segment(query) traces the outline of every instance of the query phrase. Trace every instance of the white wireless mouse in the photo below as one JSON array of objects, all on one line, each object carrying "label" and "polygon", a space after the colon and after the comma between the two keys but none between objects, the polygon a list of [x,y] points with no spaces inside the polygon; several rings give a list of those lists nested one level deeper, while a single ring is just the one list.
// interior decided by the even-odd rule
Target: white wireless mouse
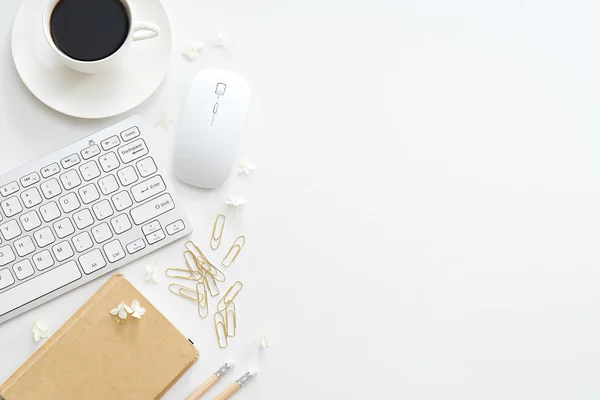
[{"label": "white wireless mouse", "polygon": [[221,186],[229,177],[237,154],[238,146],[245,124],[250,92],[248,83],[240,76],[231,72],[220,70],[204,70],[196,76],[191,86],[178,124],[176,140],[174,165],[177,177],[186,183],[203,188],[215,188]]}]

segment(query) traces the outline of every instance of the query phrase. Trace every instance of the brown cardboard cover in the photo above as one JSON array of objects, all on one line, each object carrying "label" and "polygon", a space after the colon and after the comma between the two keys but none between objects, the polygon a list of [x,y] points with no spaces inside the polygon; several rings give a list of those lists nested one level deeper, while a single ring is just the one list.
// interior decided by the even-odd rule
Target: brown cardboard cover
[{"label": "brown cardboard cover", "polygon": [[[113,399],[117,400],[142,399],[160,399],[198,358],[198,351],[144,296],[121,275],[117,274],[109,279],[83,306],[0,387],[0,394],[6,400],[29,400],[52,399],[71,400]],[[134,299],[138,299],[147,312],[140,320],[130,317],[124,324],[117,324],[109,311],[123,301],[129,305]]]}]

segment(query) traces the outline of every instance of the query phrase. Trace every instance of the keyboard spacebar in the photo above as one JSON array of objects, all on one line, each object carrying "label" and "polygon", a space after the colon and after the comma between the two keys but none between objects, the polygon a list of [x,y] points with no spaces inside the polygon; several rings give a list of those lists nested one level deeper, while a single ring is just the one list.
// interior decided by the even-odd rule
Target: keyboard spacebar
[{"label": "keyboard spacebar", "polygon": [[7,313],[35,300],[81,278],[82,275],[75,261],[71,261],[50,271],[34,278],[12,289],[0,294],[0,317]]}]

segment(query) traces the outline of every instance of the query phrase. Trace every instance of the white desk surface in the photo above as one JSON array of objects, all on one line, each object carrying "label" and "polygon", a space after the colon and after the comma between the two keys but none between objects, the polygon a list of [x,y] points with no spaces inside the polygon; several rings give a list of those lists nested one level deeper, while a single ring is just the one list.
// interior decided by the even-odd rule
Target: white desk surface
[{"label": "white desk surface", "polygon": [[[201,68],[219,66],[238,70],[252,85],[253,97],[241,155],[256,163],[258,169],[248,180],[233,176],[223,188],[206,192],[177,183],[177,188],[197,229],[193,237],[206,244],[211,225],[228,194],[245,196],[249,203],[228,228],[227,239],[244,232],[249,243],[228,276],[247,284],[238,301],[239,333],[226,351],[216,348],[212,323],[196,318],[193,308],[168,293],[165,280],[160,286],[143,282],[143,267],[150,262],[164,268],[182,253],[177,243],[121,270],[186,334],[195,340],[202,353],[200,360],[167,395],[166,399],[181,399],[229,357],[240,363],[228,381],[251,365],[259,365],[262,374],[239,394],[239,399],[281,400],[332,399],[597,399],[600,395],[600,264],[600,53],[598,49],[600,4],[596,1],[521,0],[344,0],[166,1],[176,33],[175,54],[187,37],[208,41],[218,30],[233,37],[232,54],[209,50],[195,63],[187,63],[178,53],[173,55],[172,70],[157,93],[134,111],[109,120],[83,121],[59,115],[38,102],[21,83],[10,58],[10,27],[20,1],[3,0],[0,15],[0,172],[7,171],[136,112],[153,122],[165,108],[177,119],[190,80]],[[7,378],[38,346],[32,341],[31,326],[42,317],[55,330],[105,281],[105,277],[0,326],[0,380]],[[262,329],[273,329],[274,345],[259,359],[257,345]],[[171,150],[175,132],[156,128],[147,134]]]}]

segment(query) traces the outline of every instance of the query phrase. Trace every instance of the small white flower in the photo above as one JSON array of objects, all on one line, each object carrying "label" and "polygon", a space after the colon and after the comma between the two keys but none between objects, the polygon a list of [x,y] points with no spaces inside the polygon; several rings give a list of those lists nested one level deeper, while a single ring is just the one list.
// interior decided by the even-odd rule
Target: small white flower
[{"label": "small white flower", "polygon": [[170,117],[168,112],[167,111],[163,111],[160,117],[157,122],[156,121],[155,127],[162,127],[165,131],[169,131],[173,122],[174,122]]},{"label": "small white flower", "polygon": [[213,46],[226,48],[229,46],[230,42],[230,37],[227,35],[223,33],[218,33],[213,41]]},{"label": "small white flower", "polygon": [[145,279],[146,281],[150,281],[150,280],[156,283],[160,283],[160,277],[159,270],[150,266],[146,266],[145,269],[146,275]]},{"label": "small white flower", "polygon": [[113,316],[117,316],[122,320],[123,320],[127,319],[128,315],[129,314],[133,313],[133,312],[132,308],[128,306],[122,301],[118,306],[110,311],[110,312]]},{"label": "small white flower", "polygon": [[240,168],[239,174],[244,173],[248,176],[255,168],[255,164],[243,161],[241,162],[240,163]]},{"label": "small white flower", "polygon": [[191,61],[196,61],[199,57],[200,52],[202,51],[204,47],[204,43],[202,42],[195,42],[191,40],[188,40],[187,44],[185,46],[182,50],[182,55],[186,57]]},{"label": "small white flower", "polygon": [[146,309],[145,308],[140,306],[140,304],[138,300],[133,300],[131,307],[133,309],[133,313],[132,316],[139,319],[140,318],[146,313]]},{"label": "small white flower", "polygon": [[37,343],[42,338],[47,338],[49,337],[48,328],[44,321],[42,320],[37,320],[32,329],[34,335],[34,339]]},{"label": "small white flower", "polygon": [[228,201],[227,199],[226,204],[232,207],[233,207],[234,214],[234,218],[236,214],[236,209],[244,204],[245,204],[245,200],[243,198],[239,198],[235,196],[229,196]]}]

